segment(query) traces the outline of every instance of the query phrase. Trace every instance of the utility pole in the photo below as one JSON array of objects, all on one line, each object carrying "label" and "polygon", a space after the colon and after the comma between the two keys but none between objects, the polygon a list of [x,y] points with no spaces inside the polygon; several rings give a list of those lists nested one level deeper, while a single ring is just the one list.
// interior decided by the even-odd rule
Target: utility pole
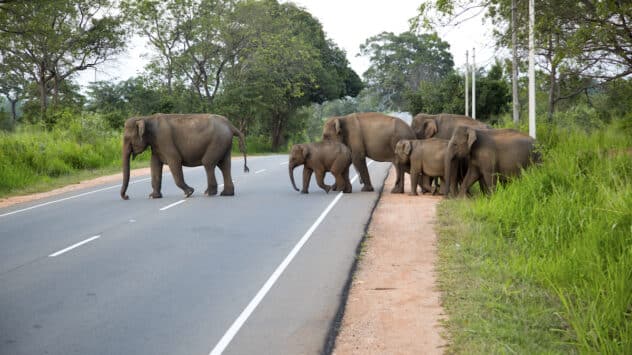
[{"label": "utility pole", "polygon": [[511,20],[512,42],[512,98],[513,104],[513,122],[516,127],[519,123],[519,118],[520,112],[518,92],[518,66],[517,43],[516,16],[516,0],[512,0],[511,7]]},{"label": "utility pole", "polygon": [[472,65],[472,118],[476,120],[476,107],[475,88],[476,74],[475,53],[475,48],[473,48],[472,57],[473,64]]},{"label": "utility pole", "polygon": [[468,116],[469,112],[469,85],[468,81],[469,71],[469,52],[470,51],[466,50],[466,55],[465,76],[465,116]]},{"label": "utility pole", "polygon": [[535,56],[534,45],[534,25],[535,21],[534,6],[534,0],[529,0],[529,70],[529,85],[528,89],[529,93],[529,135],[535,139],[536,137],[536,109],[535,86],[535,65],[534,60]]}]

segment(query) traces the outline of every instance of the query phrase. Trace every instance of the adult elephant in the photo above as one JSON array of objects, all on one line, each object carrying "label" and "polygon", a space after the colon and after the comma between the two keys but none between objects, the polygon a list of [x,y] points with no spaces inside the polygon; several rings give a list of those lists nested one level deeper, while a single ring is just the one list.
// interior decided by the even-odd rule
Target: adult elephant
[{"label": "adult elephant", "polygon": [[459,126],[463,126],[475,128],[491,128],[490,126],[482,122],[467,116],[462,115],[448,114],[431,115],[420,113],[415,115],[411,123],[411,127],[413,131],[418,139],[436,138],[449,139],[451,138],[455,128]]},{"label": "adult elephant", "polygon": [[445,177],[448,182],[454,172],[449,163],[455,159],[463,158],[467,163],[467,172],[464,178],[458,195],[464,197],[473,183],[478,180],[484,192],[489,193],[494,190],[498,181],[503,182],[510,177],[520,176],[521,170],[540,160],[539,154],[535,149],[535,139],[521,132],[511,129],[480,129],[463,126],[456,128],[448,144],[445,167],[446,167]]},{"label": "adult elephant", "polygon": [[148,197],[153,198],[161,198],[162,169],[164,164],[168,164],[176,185],[184,191],[186,197],[190,196],[194,190],[184,182],[182,166],[204,166],[206,171],[208,187],[204,194],[211,196],[217,193],[217,183],[214,170],[217,165],[223,173],[224,187],[221,196],[234,195],[234,186],[231,175],[231,151],[233,135],[238,137],[240,149],[244,156],[244,171],[248,173],[244,135],[230,123],[228,119],[222,116],[211,114],[156,114],[151,116],[135,117],[129,118],[125,123],[122,152],[123,168],[123,182],[120,193],[121,197],[126,200],[130,197],[126,193],[129,184],[130,168],[130,159],[143,152],[147,147],[151,147],[151,176],[153,192]]},{"label": "adult elephant", "polygon": [[[355,113],[344,116],[328,118],[324,125],[322,137],[324,141],[334,141],[344,143],[351,149],[353,165],[358,172],[363,186],[362,191],[373,191],[374,189],[371,183],[366,162],[367,157],[376,161],[387,162],[394,162],[395,156],[395,148],[398,141],[402,139],[414,139],[415,135],[409,125],[402,120],[398,118],[379,113],[371,112],[367,113]],[[396,193],[404,193],[403,173],[407,168],[396,165],[397,180],[391,192]]]}]

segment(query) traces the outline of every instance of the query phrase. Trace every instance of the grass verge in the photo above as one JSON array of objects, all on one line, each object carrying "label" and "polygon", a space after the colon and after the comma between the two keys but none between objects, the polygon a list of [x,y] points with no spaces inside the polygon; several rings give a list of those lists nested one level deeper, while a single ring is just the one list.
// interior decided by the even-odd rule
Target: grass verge
[{"label": "grass verge", "polygon": [[460,353],[592,353],[615,354],[632,353],[632,153],[632,133],[613,126],[590,134],[577,130],[544,128],[540,140],[543,144],[544,162],[541,166],[528,170],[521,179],[501,188],[491,197],[480,196],[468,201],[457,200],[445,201],[439,207],[440,258],[439,275],[444,305],[449,315],[446,325],[451,343],[449,352]]}]

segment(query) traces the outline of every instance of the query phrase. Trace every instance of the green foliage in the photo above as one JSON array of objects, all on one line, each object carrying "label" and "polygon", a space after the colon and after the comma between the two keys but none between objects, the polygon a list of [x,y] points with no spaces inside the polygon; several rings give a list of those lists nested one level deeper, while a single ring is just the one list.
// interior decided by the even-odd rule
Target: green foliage
[{"label": "green foliage", "polygon": [[0,195],[5,195],[17,190],[23,189],[39,183],[51,181],[56,178],[80,171],[110,167],[120,166],[121,152],[121,136],[119,132],[110,130],[106,121],[100,115],[85,115],[69,116],[62,120],[51,130],[43,130],[36,126],[22,126],[16,133],[0,133]]},{"label": "green foliage", "polygon": [[563,352],[622,354],[632,352],[632,159],[632,136],[616,125],[586,133],[585,127],[542,125],[537,132],[544,152],[543,165],[527,170],[520,179],[502,187],[491,197],[481,197],[468,201],[450,201],[442,206],[441,223],[445,225],[441,240],[442,276],[446,297],[445,303],[450,313],[448,324],[453,340],[453,352],[496,353],[501,352],[534,353]]},{"label": "green foliage", "polygon": [[405,32],[398,35],[386,31],[376,36],[368,38],[360,48],[360,53],[364,56],[368,56],[371,62],[369,69],[363,74],[367,83],[367,88],[377,94],[380,98],[381,103],[386,109],[399,110],[405,106],[405,95],[409,92],[419,91],[422,83],[430,85],[437,83],[450,73],[453,69],[453,60],[449,50],[449,44],[439,38],[436,33],[417,35],[411,32]]}]

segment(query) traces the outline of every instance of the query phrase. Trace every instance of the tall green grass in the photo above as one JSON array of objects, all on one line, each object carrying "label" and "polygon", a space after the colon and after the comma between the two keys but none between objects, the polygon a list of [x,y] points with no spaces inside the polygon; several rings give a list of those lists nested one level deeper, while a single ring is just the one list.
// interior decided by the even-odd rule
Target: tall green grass
[{"label": "tall green grass", "polygon": [[[0,197],[23,191],[27,191],[34,186],[51,184],[55,181],[88,170],[98,170],[117,167],[121,168],[121,133],[110,129],[100,117],[95,115],[84,115],[70,118],[49,131],[38,127],[28,126],[21,127],[17,132],[11,133],[0,132]],[[147,159],[144,153],[140,160]]]},{"label": "tall green grass", "polygon": [[550,127],[541,127],[538,132],[544,156],[542,165],[528,170],[521,178],[503,187],[490,197],[481,196],[469,201],[448,201],[440,206],[441,236],[441,285],[446,295],[445,302],[450,314],[448,328],[453,339],[453,352],[472,352],[563,353],[572,352],[614,354],[632,353],[632,132],[618,124],[587,134],[584,129]]}]

